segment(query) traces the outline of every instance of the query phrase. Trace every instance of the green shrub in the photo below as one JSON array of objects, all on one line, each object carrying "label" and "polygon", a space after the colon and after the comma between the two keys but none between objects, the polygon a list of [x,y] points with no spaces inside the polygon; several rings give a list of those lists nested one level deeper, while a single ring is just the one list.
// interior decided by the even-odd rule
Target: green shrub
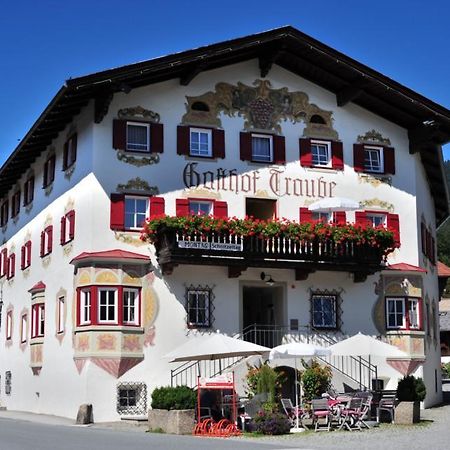
[{"label": "green shrub", "polygon": [[186,386],[180,386],[172,387],[168,386],[154,389],[152,393],[152,401],[151,405],[153,409],[177,410],[188,409],[194,409],[197,395],[193,390]]},{"label": "green shrub", "polygon": [[271,367],[266,363],[258,367],[253,367],[248,364],[248,371],[246,376],[247,388],[247,393],[250,399],[257,394],[261,394],[268,393],[268,402],[277,402],[277,394],[285,380],[286,376],[284,372]]},{"label": "green shrub", "polygon": [[[441,367],[442,367],[443,378],[450,378],[450,363],[443,363]],[[450,281],[450,278],[449,279]]]},{"label": "green shrub", "polygon": [[322,393],[328,391],[331,385],[332,373],[330,366],[322,366],[314,360],[312,360],[310,366],[303,371],[301,378],[303,389],[303,399],[310,402],[312,399],[320,397]]},{"label": "green shrub", "polygon": [[399,401],[423,401],[426,395],[426,388],[422,379],[423,378],[416,378],[412,375],[403,377],[398,383],[397,390],[397,397]]},{"label": "green shrub", "polygon": [[263,404],[263,409],[258,412],[254,420],[255,424],[255,431],[265,434],[270,435],[277,435],[289,433],[291,427],[291,423],[285,414],[278,413],[271,410],[271,407],[266,407],[265,408]]}]

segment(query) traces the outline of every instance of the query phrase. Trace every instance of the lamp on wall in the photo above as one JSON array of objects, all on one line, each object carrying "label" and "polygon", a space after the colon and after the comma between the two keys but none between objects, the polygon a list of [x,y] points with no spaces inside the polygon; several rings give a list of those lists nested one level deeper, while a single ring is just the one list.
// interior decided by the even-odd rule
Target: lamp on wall
[{"label": "lamp on wall", "polygon": [[267,285],[272,286],[273,286],[275,282],[272,278],[270,274],[266,274],[265,272],[261,272],[260,277],[262,281],[264,281]]}]

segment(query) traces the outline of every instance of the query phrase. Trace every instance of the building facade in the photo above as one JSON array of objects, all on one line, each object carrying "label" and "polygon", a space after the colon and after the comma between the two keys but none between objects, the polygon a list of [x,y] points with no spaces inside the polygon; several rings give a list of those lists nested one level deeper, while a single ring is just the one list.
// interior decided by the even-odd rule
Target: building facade
[{"label": "building facade", "polygon": [[[163,356],[194,335],[218,330],[273,346],[290,335],[329,343],[360,331],[389,341],[407,353],[408,358],[390,365],[379,361],[377,383],[394,388],[405,367],[424,378],[427,388],[426,407],[441,401],[438,303],[439,297],[435,253],[435,227],[448,215],[448,196],[442,169],[441,145],[450,137],[450,112],[404,87],[288,26],[284,28],[67,81],[0,171],[1,224],[0,271],[2,310],[0,347],[1,403],[8,408],[74,417],[80,404],[93,403],[95,421],[114,420],[124,416],[145,414],[153,387],[170,384],[172,366]],[[162,232],[156,247],[141,237],[142,222],[162,216],[213,215],[220,218],[252,216],[260,220],[287,219],[298,222],[325,221],[387,227],[400,245],[386,259],[372,253],[331,253],[326,249],[294,249],[292,241],[264,242],[258,247],[232,236],[218,242],[207,233],[199,239]],[[328,198],[349,198],[359,203],[358,210],[312,213],[310,204]]]}]

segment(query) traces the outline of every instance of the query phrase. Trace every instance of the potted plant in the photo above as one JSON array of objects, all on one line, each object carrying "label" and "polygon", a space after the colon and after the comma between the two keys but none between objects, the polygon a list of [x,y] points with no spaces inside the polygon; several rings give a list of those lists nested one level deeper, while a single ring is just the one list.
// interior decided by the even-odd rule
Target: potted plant
[{"label": "potted plant", "polygon": [[397,389],[397,396],[398,404],[395,409],[395,424],[407,424],[418,423],[420,420],[420,402],[423,401],[426,395],[426,388],[423,382],[422,378],[416,378],[413,376],[406,376],[399,381]]},{"label": "potted plant", "polygon": [[191,434],[194,427],[196,393],[187,386],[180,386],[172,387],[168,386],[164,387],[156,388],[152,393],[151,409],[149,410],[148,415],[149,431],[157,430],[173,434]]}]

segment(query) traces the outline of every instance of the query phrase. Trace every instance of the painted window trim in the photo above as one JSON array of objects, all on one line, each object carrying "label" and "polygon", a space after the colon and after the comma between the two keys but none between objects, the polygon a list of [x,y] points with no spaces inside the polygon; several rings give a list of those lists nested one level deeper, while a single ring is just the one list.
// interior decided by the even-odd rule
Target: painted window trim
[{"label": "painted window trim", "polygon": [[21,319],[20,338],[20,342],[21,344],[25,344],[28,340],[28,313],[24,313],[22,314],[21,315]]},{"label": "painted window trim", "polygon": [[11,341],[12,340],[13,328],[13,318],[12,316],[13,312],[12,310],[8,310],[6,314],[6,325],[5,329],[6,339],[7,341]]},{"label": "painted window trim", "polygon": [[56,329],[57,334],[63,334],[65,331],[65,307],[66,303],[65,296],[59,296],[57,299],[57,331]]},{"label": "painted window trim", "polygon": [[44,229],[41,234],[41,250],[40,254],[41,258],[46,256],[52,253],[53,247],[53,227],[54,226],[50,225],[45,228]]},{"label": "painted window trim", "polygon": [[[123,312],[122,317],[122,321],[123,325],[132,326],[140,326],[140,320],[141,299],[140,297],[141,293],[139,288],[131,287],[123,287],[122,292],[122,310]],[[126,291],[136,293],[135,298],[134,311],[135,321],[125,321],[125,311],[124,298],[123,296]]]}]

